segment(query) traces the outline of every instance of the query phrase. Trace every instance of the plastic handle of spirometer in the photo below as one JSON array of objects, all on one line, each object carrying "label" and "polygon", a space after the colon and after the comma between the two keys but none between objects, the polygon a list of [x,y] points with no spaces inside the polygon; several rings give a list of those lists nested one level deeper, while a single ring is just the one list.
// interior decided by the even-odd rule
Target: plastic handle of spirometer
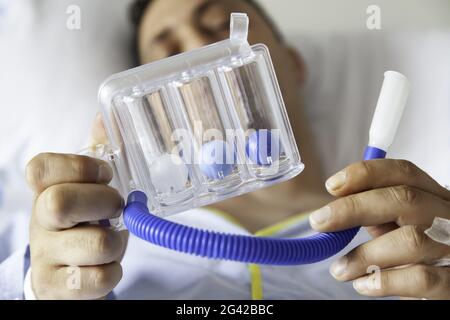
[{"label": "plastic handle of spirometer", "polygon": [[[169,221],[156,216],[150,213],[147,207],[147,197],[142,191],[133,191],[129,194],[123,216],[124,222],[129,231],[139,237],[153,244],[177,251],[208,258],[238,261],[248,263],[282,265],[292,265],[314,263],[331,257],[347,246],[357,233],[360,227],[353,228],[337,232],[317,233],[309,237],[290,239],[270,238],[228,234],[194,228]],[[392,71],[387,71],[385,76],[370,130],[369,143],[364,154],[364,160],[384,158],[387,150],[392,142],[409,93],[409,84],[407,79],[399,73]]]}]

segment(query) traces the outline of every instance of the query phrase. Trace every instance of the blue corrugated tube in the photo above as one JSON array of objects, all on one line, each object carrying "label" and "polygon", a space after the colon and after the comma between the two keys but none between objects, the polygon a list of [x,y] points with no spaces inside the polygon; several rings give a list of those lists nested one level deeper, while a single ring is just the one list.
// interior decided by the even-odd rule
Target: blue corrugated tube
[{"label": "blue corrugated tube", "polygon": [[[304,238],[286,239],[264,237],[257,237],[228,234],[199,229],[175,223],[158,217],[150,213],[147,207],[147,197],[142,191],[134,191],[129,194],[123,216],[125,225],[131,233],[153,244],[177,251],[214,259],[220,259],[238,261],[248,263],[279,265],[295,265],[313,263],[326,259],[334,255],[347,246],[357,233],[360,227],[353,228],[337,232],[319,233]],[[383,150],[367,146],[364,156],[364,160],[379,158],[384,158],[385,154]]]}]

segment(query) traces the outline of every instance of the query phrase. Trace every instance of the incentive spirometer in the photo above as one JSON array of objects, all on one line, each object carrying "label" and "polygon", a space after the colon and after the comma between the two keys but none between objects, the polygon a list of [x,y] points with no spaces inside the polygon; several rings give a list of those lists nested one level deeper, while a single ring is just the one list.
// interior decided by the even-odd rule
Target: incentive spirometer
[{"label": "incentive spirometer", "polygon": [[[156,245],[177,251],[209,258],[231,260],[251,263],[281,265],[307,264],[323,260],[339,252],[354,238],[359,228],[327,233],[318,233],[308,237],[283,239],[229,234],[199,229],[169,221],[166,217],[186,210],[213,203],[285,181],[298,175],[304,167],[294,138],[267,46],[261,44],[249,45],[247,39],[249,18],[244,13],[231,13],[230,38],[225,40],[116,74],[108,78],[99,89],[99,99],[109,145],[96,147],[95,155],[110,162],[114,172],[113,185],[128,199],[121,218],[106,222],[116,229],[127,229],[136,236]],[[409,83],[403,75],[393,71],[387,71],[370,130],[369,143],[363,159],[383,158],[393,139],[409,93]]]}]

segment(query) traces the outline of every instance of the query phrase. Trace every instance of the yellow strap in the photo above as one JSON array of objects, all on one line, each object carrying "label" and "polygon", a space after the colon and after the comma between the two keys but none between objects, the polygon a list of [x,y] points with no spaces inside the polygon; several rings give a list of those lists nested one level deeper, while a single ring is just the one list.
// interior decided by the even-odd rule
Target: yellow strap
[{"label": "yellow strap", "polygon": [[309,212],[304,212],[306,213],[301,213],[294,216],[288,218],[271,226],[266,227],[256,232],[255,233],[256,236],[271,236],[277,233],[282,230],[287,228],[309,217]]},{"label": "yellow strap", "polygon": [[239,221],[239,220],[225,212],[219,209],[212,207],[206,207],[207,210],[223,218],[232,224],[240,227],[248,231]]},{"label": "yellow strap", "polygon": [[263,284],[260,266],[257,264],[250,264],[249,263],[248,268],[250,274],[251,288],[251,292],[252,300],[262,300],[263,298]]}]

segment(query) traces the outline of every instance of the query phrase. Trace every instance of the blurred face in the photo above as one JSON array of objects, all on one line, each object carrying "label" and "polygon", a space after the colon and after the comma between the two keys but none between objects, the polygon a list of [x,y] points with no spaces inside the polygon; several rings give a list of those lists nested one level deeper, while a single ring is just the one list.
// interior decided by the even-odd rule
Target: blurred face
[{"label": "blurred face", "polygon": [[249,44],[263,43],[268,46],[271,54],[292,126],[295,134],[299,134],[297,128],[301,127],[301,123],[297,124],[299,105],[298,93],[300,82],[303,78],[304,70],[299,58],[278,38],[267,21],[258,12],[252,5],[242,0],[153,0],[146,8],[138,29],[138,52],[142,64],[147,63],[186,51],[194,49],[228,38],[229,34],[230,13],[235,12],[245,12],[249,17]]},{"label": "blurred face", "polygon": [[[248,40],[250,44],[262,43],[268,46],[275,69],[292,128],[297,142],[308,141],[302,147],[301,154],[304,161],[310,163],[317,163],[317,159],[313,157],[312,145],[307,126],[302,113],[302,105],[299,93],[299,89],[306,74],[304,66],[300,57],[280,40],[270,25],[255,8],[244,0],[152,0],[145,10],[140,24],[138,28],[138,50],[141,64],[147,63],[186,51],[194,49],[228,38],[229,34],[230,13],[235,12],[245,12],[249,17],[249,29]],[[295,194],[295,197],[304,202],[308,200],[303,197],[298,198],[297,193],[302,188],[307,188],[321,190],[322,186],[316,170],[310,168],[301,175],[282,184],[259,190],[240,197],[242,198],[255,197],[259,199],[272,199],[275,191],[280,195],[286,195]],[[234,199],[224,201],[234,205]],[[283,197],[279,196],[280,201],[285,202]]]},{"label": "blurred face", "polygon": [[256,11],[252,6],[240,0],[152,0],[144,13],[143,18],[138,30],[138,46],[141,62],[146,63],[172,55],[204,46],[208,44],[222,40],[229,36],[230,12],[245,12],[249,15],[250,21],[249,43],[264,43],[270,47],[271,51],[278,49],[280,45],[270,27]]}]

